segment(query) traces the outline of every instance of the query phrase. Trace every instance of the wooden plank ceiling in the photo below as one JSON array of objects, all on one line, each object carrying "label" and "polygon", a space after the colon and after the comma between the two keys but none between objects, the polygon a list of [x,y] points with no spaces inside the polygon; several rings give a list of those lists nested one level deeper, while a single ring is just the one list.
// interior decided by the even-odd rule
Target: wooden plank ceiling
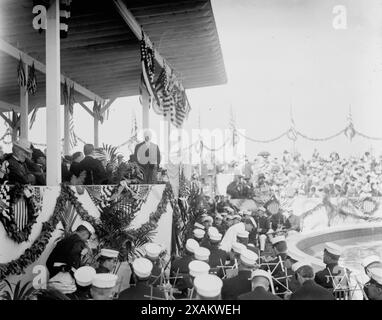
[{"label": "wooden plank ceiling", "polygon": [[[61,40],[61,73],[105,99],[139,94],[138,86],[141,72],[139,42],[118,13],[112,1],[73,0],[68,37]],[[125,3],[161,54],[179,74],[186,89],[223,84],[226,83],[225,69],[210,0],[191,0],[187,1],[161,0],[125,0]],[[32,28],[32,15],[33,0],[0,0],[0,38],[45,64],[45,32],[40,33]],[[19,106],[19,91],[17,83],[17,60],[8,56],[0,51],[0,100]],[[30,99],[30,106],[45,107],[45,76],[37,71],[38,93]],[[77,95],[77,101],[87,101],[85,97]]]}]

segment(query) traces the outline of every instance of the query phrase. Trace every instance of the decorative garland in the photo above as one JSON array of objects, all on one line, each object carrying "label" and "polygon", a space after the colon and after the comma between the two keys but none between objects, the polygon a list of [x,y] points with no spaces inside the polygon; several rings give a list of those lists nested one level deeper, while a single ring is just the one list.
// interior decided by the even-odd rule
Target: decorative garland
[{"label": "decorative garland", "polygon": [[[10,199],[8,208],[3,208],[0,217],[0,221],[1,221],[8,236],[16,242],[21,243],[28,240],[29,236],[30,236],[32,227],[35,223],[37,219],[38,214],[38,210],[33,193],[28,190],[26,191],[27,187],[17,184],[9,189],[9,199]],[[27,224],[20,230],[16,223],[15,218],[14,206],[17,202],[24,198],[27,210]],[[27,192],[31,193],[29,197],[24,194]]]},{"label": "decorative garland", "polygon": [[[69,201],[71,203],[83,221],[86,221],[93,225],[97,233],[99,226],[99,220],[89,215],[77,198],[73,190],[66,184],[62,184],[60,194],[56,201],[54,212],[48,221],[42,223],[42,229],[40,234],[30,247],[26,249],[24,253],[20,257],[5,264],[0,264],[0,281],[11,275],[19,275],[23,273],[25,268],[36,261],[44,251],[50,239],[60,220],[60,215],[65,209]],[[165,212],[169,201],[173,201],[173,193],[170,183],[167,183],[160,202],[155,212],[151,213],[149,221],[141,226],[140,228],[133,230],[128,230],[134,242],[139,239],[139,235],[148,231],[153,231],[157,226],[158,221]]]}]

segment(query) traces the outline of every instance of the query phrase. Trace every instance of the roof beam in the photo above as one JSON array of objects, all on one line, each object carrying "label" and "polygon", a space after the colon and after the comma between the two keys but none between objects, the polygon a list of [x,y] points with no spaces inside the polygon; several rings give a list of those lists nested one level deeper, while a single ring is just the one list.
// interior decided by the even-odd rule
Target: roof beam
[{"label": "roof beam", "polygon": [[107,110],[116,99],[114,98],[115,99],[110,99],[104,107],[103,108],[102,107],[100,111],[101,115]]},{"label": "roof beam", "polygon": [[13,127],[13,124],[9,118],[2,113],[4,112],[0,112],[0,116],[6,121],[11,128]]},{"label": "roof beam", "polygon": [[11,111],[11,110],[19,112],[20,111],[20,107],[16,105],[6,102],[2,101],[0,101],[0,109],[4,110]]},{"label": "roof beam", "polygon": [[[21,51],[15,47],[11,45],[2,39],[0,39],[0,50],[17,59],[21,57],[23,58],[24,62],[31,66],[34,63],[36,70],[46,74],[46,66],[42,63]],[[91,100],[95,100],[104,103],[105,99],[84,87],[67,77],[61,74],[61,83],[64,83],[66,80],[74,85],[74,90]]]},{"label": "roof beam", "polygon": [[83,108],[94,118],[94,113],[82,102],[78,102],[76,103],[81,104],[79,105]]}]

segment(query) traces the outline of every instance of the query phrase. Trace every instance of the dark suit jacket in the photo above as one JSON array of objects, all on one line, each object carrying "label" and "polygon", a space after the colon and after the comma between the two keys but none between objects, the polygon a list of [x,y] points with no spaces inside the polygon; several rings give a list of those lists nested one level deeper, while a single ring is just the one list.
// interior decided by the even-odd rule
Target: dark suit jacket
[{"label": "dark suit jacket", "polygon": [[57,274],[59,270],[53,267],[55,262],[66,263],[69,267],[73,267],[76,269],[81,266],[81,252],[86,246],[83,240],[75,233],[68,236],[57,243],[55,248],[52,251],[47,260],[46,265],[48,269],[50,274],[50,278]]},{"label": "dark suit jacket", "polygon": [[301,287],[294,292],[291,296],[290,300],[335,300],[335,299],[331,291],[328,290],[317,284],[312,280],[308,280],[303,283]]},{"label": "dark suit jacket", "polygon": [[92,156],[87,156],[79,163],[81,164],[77,167],[79,172],[86,171],[86,176],[84,184],[87,185],[95,185],[106,184],[108,183],[105,169],[100,161],[91,157]]},{"label": "dark suit jacket", "polygon": [[3,160],[8,162],[8,173],[5,175],[3,180],[8,180],[8,183],[11,184],[19,183],[22,184],[27,184],[29,183],[27,175],[30,174],[25,162],[23,163],[14,158],[12,154],[6,154]]},{"label": "dark suit jacket", "polygon": [[272,294],[271,292],[267,291],[262,287],[256,287],[252,292],[244,293],[246,294],[241,294],[238,298],[238,300],[282,300],[281,298],[277,296]]},{"label": "dark suit jacket", "polygon": [[119,295],[118,301],[119,300],[150,300],[151,295],[154,299],[153,300],[159,300],[154,298],[159,298],[164,299],[165,297],[163,293],[159,288],[153,287],[152,286],[152,291],[151,293],[151,288],[147,283],[146,281],[138,281],[136,285],[136,286],[123,290]]},{"label": "dark suit jacket", "polygon": [[237,300],[238,296],[240,295],[251,291],[251,282],[252,281],[248,280],[251,276],[251,272],[249,271],[239,271],[238,275],[232,278],[227,279],[223,280],[223,285],[221,293],[222,293],[222,299],[225,300]]},{"label": "dark suit jacket", "polygon": [[155,144],[151,142],[149,148],[145,145],[145,142],[140,142],[142,143],[137,144],[135,148],[134,154],[134,158],[137,163],[142,166],[147,165],[159,165],[161,161],[161,157],[159,147]]}]

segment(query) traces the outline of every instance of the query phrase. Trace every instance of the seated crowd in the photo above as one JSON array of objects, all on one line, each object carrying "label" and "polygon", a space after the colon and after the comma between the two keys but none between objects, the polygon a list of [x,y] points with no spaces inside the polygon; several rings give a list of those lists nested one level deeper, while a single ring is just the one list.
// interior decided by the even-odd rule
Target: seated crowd
[{"label": "seated crowd", "polygon": [[[172,300],[176,299],[227,300],[332,300],[349,298],[352,294],[348,270],[338,265],[343,249],[335,243],[326,243],[323,252],[323,262],[326,266],[321,270],[314,269],[309,261],[298,261],[289,256],[287,242],[282,229],[287,228],[286,222],[276,219],[279,213],[274,200],[266,206],[264,216],[249,212],[240,212],[236,214],[227,206],[223,212],[210,215],[205,213],[194,223],[193,228],[185,241],[183,250],[168,263],[163,257],[165,252],[162,246],[156,243],[148,243],[130,260],[131,276],[116,271],[118,252],[105,247],[100,251],[97,265],[88,265],[82,262],[81,255],[86,247],[86,242],[95,231],[88,222],[83,222],[75,233],[58,242],[48,259],[47,266],[50,276],[47,290],[57,290],[68,299],[121,300]],[[382,264],[379,257],[369,255],[361,262],[369,281],[359,288],[366,300],[382,300]],[[121,278],[130,277],[129,285],[121,291]],[[46,293],[36,299],[48,299]]]}]

